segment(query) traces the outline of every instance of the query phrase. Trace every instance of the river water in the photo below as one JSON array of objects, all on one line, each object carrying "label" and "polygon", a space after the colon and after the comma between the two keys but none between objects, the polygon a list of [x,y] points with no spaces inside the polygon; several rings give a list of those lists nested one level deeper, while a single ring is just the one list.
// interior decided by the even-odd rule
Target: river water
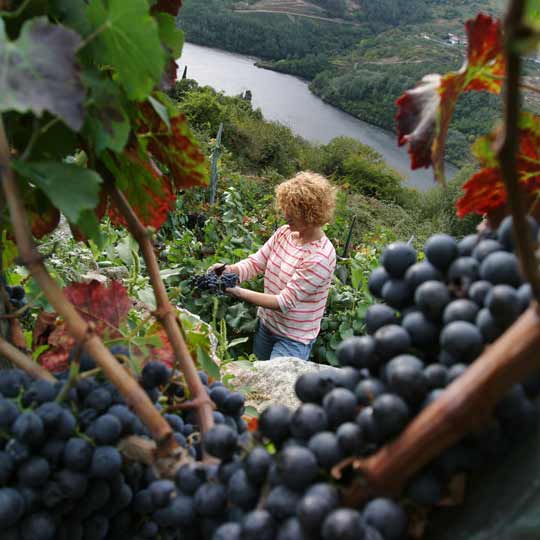
[{"label": "river water", "polygon": [[[252,104],[260,109],[266,119],[276,121],[288,126],[297,134],[312,142],[325,143],[338,136],[350,136],[371,147],[384,156],[386,163],[398,171],[405,179],[405,184],[423,191],[434,186],[432,169],[411,170],[408,155],[405,147],[398,148],[396,136],[392,133],[362,121],[326,103],[310,92],[306,82],[293,76],[256,67],[254,58],[196,45],[189,43],[185,43],[181,59],[178,61],[180,77],[187,64],[187,76],[195,80],[201,85],[208,85],[228,95],[237,95],[249,89],[252,93]],[[455,174],[456,168],[447,163],[446,172],[448,179]]]}]

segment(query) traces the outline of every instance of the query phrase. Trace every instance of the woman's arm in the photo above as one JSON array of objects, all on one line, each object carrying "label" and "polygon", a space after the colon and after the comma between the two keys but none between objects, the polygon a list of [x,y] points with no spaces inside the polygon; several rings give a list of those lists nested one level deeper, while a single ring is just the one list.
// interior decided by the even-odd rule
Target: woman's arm
[{"label": "woman's arm", "polygon": [[226,292],[239,299],[264,308],[276,310],[280,309],[277,295],[262,293],[238,287],[235,287],[226,289]]}]

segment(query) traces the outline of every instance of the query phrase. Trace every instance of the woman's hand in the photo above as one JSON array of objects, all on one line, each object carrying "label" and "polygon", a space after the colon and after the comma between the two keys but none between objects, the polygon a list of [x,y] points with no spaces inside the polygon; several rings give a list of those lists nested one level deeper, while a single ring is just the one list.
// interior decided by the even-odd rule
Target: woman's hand
[{"label": "woman's hand", "polygon": [[226,287],[225,292],[231,296],[241,299],[242,299],[242,291],[245,290],[238,286],[234,286],[236,287],[227,288]]},{"label": "woman's hand", "polygon": [[224,263],[219,262],[211,265],[207,270],[207,272],[214,272],[218,275],[221,275],[222,273],[227,271],[227,265]]}]

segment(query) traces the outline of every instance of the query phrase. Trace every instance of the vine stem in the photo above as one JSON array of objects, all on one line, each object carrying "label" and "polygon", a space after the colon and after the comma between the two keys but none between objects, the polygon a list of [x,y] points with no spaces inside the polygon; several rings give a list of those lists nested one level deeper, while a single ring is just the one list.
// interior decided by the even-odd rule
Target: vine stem
[{"label": "vine stem", "polygon": [[140,245],[155,296],[157,307],[155,314],[165,330],[174,352],[175,360],[183,374],[190,391],[194,407],[197,411],[198,419],[202,434],[206,432],[213,426],[213,405],[199,376],[193,360],[184,339],[181,325],[168,297],[151,240],[150,231],[144,227],[124,195],[118,188],[108,172],[103,171],[102,173],[106,179],[106,188],[113,202],[126,221],[128,230]]},{"label": "vine stem", "polygon": [[376,454],[366,458],[352,458],[336,466],[332,471],[333,477],[339,479],[349,466],[357,473],[353,482],[345,494],[345,502],[348,506],[357,507],[371,497],[380,495],[397,496],[412,476],[444,450],[459,441],[464,435],[483,426],[497,403],[513,385],[520,382],[528,375],[538,370],[537,354],[540,347],[539,315],[532,306],[457,379],[443,391],[439,398],[419,413],[396,440],[380,449]]},{"label": "vine stem", "polygon": [[32,360],[26,355],[6,340],[0,337],[0,355],[10,361],[15,366],[21,369],[30,375],[33,379],[41,379],[56,382],[55,377],[49,372]]},{"label": "vine stem", "polygon": [[29,224],[16,179],[10,166],[9,147],[2,119],[0,116],[0,168],[2,187],[10,215],[18,248],[22,260],[54,309],[65,321],[68,331],[96,362],[111,382],[116,386],[128,405],[132,408],[149,430],[156,442],[161,453],[169,453],[177,447],[171,427],[159,413],[137,381],[126,372],[106,347],[98,335],[93,332],[91,327],[80,315],[72,304],[67,299],[58,285],[52,278],[43,264],[43,260],[36,249]]},{"label": "vine stem", "polygon": [[540,300],[540,274],[535,255],[535,239],[531,239],[531,233],[526,220],[527,209],[519,182],[516,164],[516,156],[519,140],[520,91],[519,87],[522,62],[521,56],[516,45],[522,28],[525,9],[525,0],[513,0],[510,5],[504,23],[505,54],[507,63],[506,78],[504,89],[504,129],[498,152],[498,157],[508,197],[508,204],[513,217],[513,234],[525,279],[530,283],[535,301]]}]

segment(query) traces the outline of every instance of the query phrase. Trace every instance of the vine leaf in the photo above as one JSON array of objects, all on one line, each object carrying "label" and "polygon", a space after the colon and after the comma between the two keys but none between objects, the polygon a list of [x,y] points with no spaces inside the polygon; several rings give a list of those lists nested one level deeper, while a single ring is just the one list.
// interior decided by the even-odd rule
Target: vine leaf
[{"label": "vine leaf", "polygon": [[122,96],[118,86],[109,79],[101,78],[98,73],[83,73],[84,84],[90,89],[89,95],[91,104],[88,108],[88,113],[83,131],[94,142],[96,153],[99,154],[108,148],[118,153],[122,152],[127,142],[130,129],[130,123],[122,102]]},{"label": "vine leaf", "polygon": [[118,74],[118,83],[123,86],[130,99],[139,100],[145,99],[156,84],[160,82],[165,63],[165,51],[161,45],[157,23],[149,12],[147,0],[91,0],[87,9],[88,18],[97,33],[95,38],[90,44],[95,61],[104,65],[112,66]]},{"label": "vine leaf", "polygon": [[[25,206],[27,210],[30,222],[31,230],[34,237],[39,239],[53,231],[59,223],[60,219],[60,212],[43,193],[39,189],[31,188],[32,189],[25,189],[24,196]],[[28,188],[29,186],[24,187]]]},{"label": "vine leaf", "polygon": [[184,32],[178,28],[176,24],[175,17],[166,13],[158,13],[154,16],[158,23],[160,38],[163,44],[168,50],[174,59],[180,58],[184,42]]},{"label": "vine leaf", "polygon": [[99,201],[99,195],[102,179],[95,171],[72,164],[53,162],[31,162],[13,161],[12,165],[18,174],[28,179],[40,189],[49,199],[66,217],[71,223],[78,224],[84,210],[94,210]]},{"label": "vine leaf", "polygon": [[[94,280],[89,283],[74,283],[64,289],[65,295],[85,320],[93,323],[96,333],[102,337],[115,338],[121,337],[120,325],[126,321],[128,313],[134,303],[128,297],[126,289],[119,283],[113,281],[108,287]],[[65,322],[54,324],[54,330],[50,331],[54,320],[52,316],[45,316],[40,327],[42,335],[34,336],[36,344],[38,339],[41,344],[45,341],[51,347],[39,357],[39,362],[47,369],[53,372],[61,371],[66,369],[70,352],[75,345],[75,341],[68,332]]]},{"label": "vine leaf", "polygon": [[46,17],[38,17],[25,23],[17,40],[10,42],[7,37],[3,20],[0,20],[0,48],[3,57],[0,63],[0,111],[14,110],[22,113],[31,111],[40,117],[45,110],[58,116],[73,130],[77,131],[83,126],[85,91],[80,79],[75,57],[76,51],[81,42],[80,36],[75,32],[63,26],[49,23]]},{"label": "vine leaf", "polygon": [[[495,150],[496,132],[478,139],[473,148],[477,158],[483,168],[475,174],[463,185],[464,195],[456,202],[457,216],[462,217],[470,213],[482,214],[491,212],[506,204],[507,200],[507,195],[502,173],[497,161]],[[526,193],[533,194],[540,192],[540,117],[530,113],[522,113],[519,125],[519,140],[516,164],[519,185]]]},{"label": "vine leaf", "polygon": [[93,279],[90,283],[74,283],[64,289],[64,292],[69,301],[74,305],[84,319],[95,324],[97,330],[101,332],[108,328],[119,328],[121,324],[125,321],[134,302],[128,296],[126,288],[118,282],[112,281],[108,287]]},{"label": "vine leaf", "polygon": [[502,34],[500,21],[482,13],[473,20],[468,20],[465,25],[468,42],[467,58],[459,71],[449,73],[445,75],[433,74],[425,76],[417,87],[407,91],[395,102],[399,109],[396,115],[399,146],[409,143],[409,151],[412,169],[433,165],[436,179],[444,184],[444,149],[447,132],[458,99],[461,93],[468,91],[486,91],[492,93],[500,93],[505,70],[505,62],[503,52]]},{"label": "vine leaf", "polygon": [[142,103],[140,109],[137,132],[140,143],[150,152],[155,159],[169,170],[172,181],[178,189],[182,189],[197,186],[206,186],[209,181],[209,167],[205,157],[190,129],[185,115],[173,110],[169,110],[171,128],[170,129],[153,107],[147,103]]},{"label": "vine leaf", "polygon": [[[161,173],[151,162],[140,157],[134,148],[130,148],[120,155],[113,158],[110,154],[105,157],[104,162],[114,177],[118,187],[123,193],[143,225],[159,229],[166,220],[170,211],[175,207],[176,196],[169,178]],[[120,226],[127,226],[125,219],[121,213],[111,204],[108,210],[109,216],[113,224]]]}]

